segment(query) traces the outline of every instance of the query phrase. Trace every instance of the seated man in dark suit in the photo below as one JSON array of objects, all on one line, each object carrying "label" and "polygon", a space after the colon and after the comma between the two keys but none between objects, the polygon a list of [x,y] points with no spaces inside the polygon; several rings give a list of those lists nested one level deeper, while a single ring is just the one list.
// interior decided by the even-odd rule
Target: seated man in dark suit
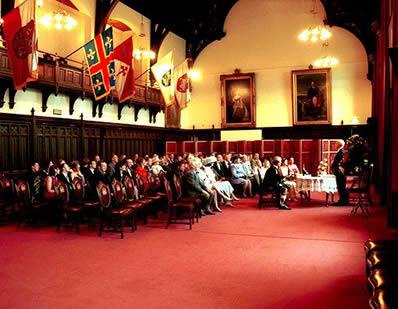
[{"label": "seated man in dark suit", "polygon": [[40,166],[38,162],[33,162],[31,166],[31,170],[29,174],[27,176],[27,181],[29,185],[31,195],[33,200],[40,200],[42,193],[43,189],[42,187],[44,178],[46,175],[40,168]]},{"label": "seated man in dark suit", "polygon": [[182,186],[184,195],[189,196],[193,198],[199,198],[201,201],[201,211],[202,215],[215,215],[211,210],[210,205],[212,204],[214,197],[214,193],[207,190],[205,186],[201,182],[198,173],[198,164],[197,159],[193,159],[190,164],[190,168],[185,174],[183,178]]},{"label": "seated man in dark suit", "polygon": [[57,176],[57,178],[65,184],[67,185],[69,191],[72,192],[73,190],[73,186],[71,176],[70,174],[71,172],[69,165],[66,163],[62,163],[60,166],[60,172]]},{"label": "seated man in dark suit", "polygon": [[110,185],[112,180],[111,181],[111,177],[108,172],[108,166],[106,162],[101,162],[96,172],[96,183],[100,182],[100,181],[104,183],[106,185]]},{"label": "seated man in dark suit", "polygon": [[263,188],[273,188],[275,191],[277,207],[284,210],[291,210],[286,203],[285,203],[288,191],[288,187],[283,183],[283,176],[280,176],[278,170],[281,164],[282,160],[280,156],[275,156],[272,160],[272,164],[270,168],[266,172],[263,182]]},{"label": "seated man in dark suit", "polygon": [[231,153],[227,153],[224,157],[223,166],[223,173],[225,178],[228,179],[232,177],[232,173],[231,168],[232,163],[231,161],[232,155]]},{"label": "seated man in dark suit", "polygon": [[88,164],[88,168],[82,170],[82,172],[86,181],[87,189],[87,194],[90,199],[96,198],[97,197],[96,188],[96,182],[97,164],[95,160],[90,160]]},{"label": "seated man in dark suit", "polygon": [[216,173],[221,179],[225,179],[224,169],[223,156],[220,154],[219,153],[216,157],[217,161],[213,164],[213,168]]}]

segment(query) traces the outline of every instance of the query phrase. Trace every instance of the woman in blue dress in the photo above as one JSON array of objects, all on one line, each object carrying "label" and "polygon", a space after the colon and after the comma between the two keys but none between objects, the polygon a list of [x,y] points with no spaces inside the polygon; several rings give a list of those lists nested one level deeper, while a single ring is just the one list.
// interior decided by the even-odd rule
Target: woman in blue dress
[{"label": "woman in blue dress", "polygon": [[243,164],[242,166],[241,157],[237,156],[233,158],[233,164],[231,164],[231,172],[232,174],[231,183],[237,185],[242,185],[243,187],[243,197],[249,196],[252,197],[252,189],[251,182],[248,178],[245,171]]}]

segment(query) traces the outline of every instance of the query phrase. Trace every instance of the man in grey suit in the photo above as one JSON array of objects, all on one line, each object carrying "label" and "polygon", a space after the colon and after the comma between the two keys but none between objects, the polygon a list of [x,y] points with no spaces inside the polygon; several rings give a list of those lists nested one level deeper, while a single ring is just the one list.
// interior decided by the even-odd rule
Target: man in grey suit
[{"label": "man in grey suit", "polygon": [[119,160],[117,155],[116,154],[112,154],[111,161],[108,165],[108,173],[113,180],[114,177],[116,172],[117,166]]},{"label": "man in grey suit", "polygon": [[190,168],[185,174],[183,178],[183,189],[184,195],[189,196],[193,198],[199,198],[201,201],[201,211],[202,215],[215,215],[211,210],[210,205],[212,204],[214,197],[214,193],[207,191],[206,187],[202,184],[199,178],[198,173],[198,164],[197,159],[193,159],[190,164]]}]

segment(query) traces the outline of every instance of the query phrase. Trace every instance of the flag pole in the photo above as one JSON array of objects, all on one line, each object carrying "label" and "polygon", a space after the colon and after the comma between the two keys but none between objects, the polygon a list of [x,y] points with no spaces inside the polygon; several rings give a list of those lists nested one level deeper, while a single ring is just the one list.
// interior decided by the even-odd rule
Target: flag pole
[{"label": "flag pole", "polygon": [[149,71],[150,71],[151,67],[149,68],[137,77],[136,76],[135,81],[137,80]]},{"label": "flag pole", "polygon": [[81,46],[72,52],[67,55],[68,56],[63,57],[63,59],[67,60],[68,58],[77,52],[85,46],[83,45]]}]

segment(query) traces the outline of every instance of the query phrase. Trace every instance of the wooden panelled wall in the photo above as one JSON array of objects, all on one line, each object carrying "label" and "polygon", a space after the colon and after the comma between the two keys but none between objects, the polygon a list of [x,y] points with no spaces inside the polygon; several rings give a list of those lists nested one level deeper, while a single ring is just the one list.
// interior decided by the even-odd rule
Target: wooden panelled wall
[{"label": "wooden panelled wall", "polygon": [[326,158],[329,162],[329,169],[331,164],[340,145],[337,139],[274,139],[272,140],[244,141],[170,141],[166,142],[166,154],[177,153],[201,153],[205,155],[212,153],[221,153],[246,154],[259,153],[262,158],[270,158],[275,155],[279,155],[288,158],[291,156],[295,158],[296,163],[301,170],[304,166],[307,171],[313,174],[317,174],[317,168],[320,161]]},{"label": "wooden panelled wall", "polygon": [[176,134],[174,130],[144,127],[80,121],[65,119],[56,119],[32,116],[27,116],[0,114],[0,171],[15,172],[26,170],[32,161],[38,161],[42,164],[47,165],[49,161],[56,161],[61,158],[69,162],[75,159],[92,158],[97,154],[109,161],[112,153],[123,154],[132,157],[135,153],[142,154],[164,153],[165,139],[190,139],[189,134],[180,133]]},{"label": "wooden panelled wall", "polygon": [[[220,139],[221,129],[183,130],[125,125],[77,120],[31,116],[0,113],[0,172],[16,172],[26,170],[32,161],[38,161],[45,166],[50,160],[55,161],[61,158],[70,161],[75,159],[90,158],[97,154],[108,161],[112,153],[123,154],[131,156],[137,153],[141,155],[157,153],[164,154],[166,141],[188,141],[187,145],[191,144],[191,152],[199,151],[209,153],[211,143],[214,151],[223,152],[223,143]],[[262,128],[264,141],[274,139],[272,151],[282,149],[293,154],[300,152],[304,158],[314,151],[305,140],[312,140],[342,138],[346,138],[353,133],[359,133],[363,136],[367,136],[368,127],[364,125],[355,127],[347,126],[297,127]],[[228,151],[236,151],[244,145],[248,152],[254,152],[257,146],[249,141],[230,143],[232,148]],[[174,152],[179,153],[186,152],[179,145]],[[301,140],[301,142],[288,143],[287,139],[292,140]],[[192,145],[198,145],[198,150],[194,149]]]}]

